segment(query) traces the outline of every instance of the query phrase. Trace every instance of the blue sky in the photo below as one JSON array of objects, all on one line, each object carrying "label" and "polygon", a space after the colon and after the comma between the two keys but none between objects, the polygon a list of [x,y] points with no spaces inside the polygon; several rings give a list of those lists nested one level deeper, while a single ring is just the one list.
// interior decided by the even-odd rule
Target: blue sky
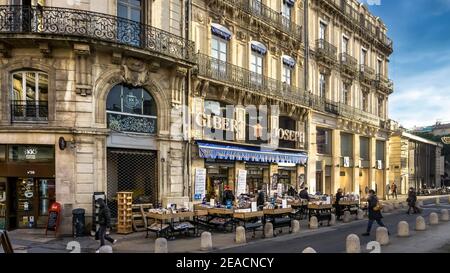
[{"label": "blue sky", "polygon": [[395,93],[391,96],[389,105],[390,117],[407,128],[434,124],[437,120],[450,121],[450,0],[365,0],[361,2],[379,2],[380,5],[369,5],[371,12],[382,19],[389,29],[388,34],[394,41],[394,53],[391,57],[389,76],[395,81]]}]

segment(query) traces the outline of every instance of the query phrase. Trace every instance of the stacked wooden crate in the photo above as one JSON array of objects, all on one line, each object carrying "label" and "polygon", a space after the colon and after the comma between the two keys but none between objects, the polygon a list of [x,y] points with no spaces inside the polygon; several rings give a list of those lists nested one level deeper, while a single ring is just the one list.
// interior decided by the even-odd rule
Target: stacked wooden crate
[{"label": "stacked wooden crate", "polygon": [[132,206],[132,192],[118,192],[117,194],[118,210],[117,233],[120,234],[128,234],[133,232],[132,217],[133,217]]}]

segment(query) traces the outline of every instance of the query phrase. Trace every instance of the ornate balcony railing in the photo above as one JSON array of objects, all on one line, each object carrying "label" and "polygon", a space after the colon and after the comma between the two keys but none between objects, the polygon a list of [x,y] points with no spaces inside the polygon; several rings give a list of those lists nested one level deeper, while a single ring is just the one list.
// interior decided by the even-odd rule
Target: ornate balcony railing
[{"label": "ornate balcony railing", "polygon": [[337,49],[335,46],[323,39],[318,39],[316,42],[316,51],[319,56],[325,57],[332,60],[336,60],[337,50]]},{"label": "ornate balcony railing", "polygon": [[339,103],[339,115],[346,118],[353,120],[371,124],[371,125],[378,126],[380,125],[380,119],[379,117],[375,115],[353,107],[342,103]]},{"label": "ornate balcony railing", "polygon": [[281,14],[281,13],[274,10],[259,1],[255,0],[226,0],[224,1],[234,8],[240,9],[247,13],[251,14],[263,22],[270,25],[275,28],[281,31],[294,35],[293,38],[302,41],[302,27],[296,24]]},{"label": "ornate balcony railing", "polygon": [[121,132],[135,133],[148,134],[157,134],[157,118],[148,116],[137,115],[118,112],[107,111],[108,126],[111,130]]},{"label": "ornate balcony railing", "polygon": [[364,30],[366,34],[376,38],[380,42],[391,50],[393,49],[393,42],[386,34],[382,32],[380,28],[376,26],[372,23],[362,14],[348,3],[347,0],[326,0],[326,2],[332,3],[336,9],[340,10],[344,16],[345,16],[356,25],[358,25]]},{"label": "ornate balcony railing", "polygon": [[375,74],[375,70],[367,65],[361,64],[360,67],[360,75],[365,79],[370,80],[374,80]]},{"label": "ornate balcony railing", "polygon": [[381,74],[377,74],[375,80],[376,86],[379,88],[384,89],[389,91],[393,91],[393,84],[392,80],[388,79],[388,78]]},{"label": "ornate balcony railing", "polygon": [[51,7],[21,6],[7,5],[5,6],[0,6],[0,34],[4,33],[13,34],[46,34],[54,36],[60,36],[64,39],[70,37],[81,38],[106,42],[135,47],[146,51],[184,60],[190,62],[195,62],[194,43],[181,37],[148,25],[118,17],[89,11]]},{"label": "ornate balcony railing", "polygon": [[48,101],[44,101],[26,100],[28,101],[12,100],[11,103],[11,118],[12,122],[31,121],[48,121]]},{"label": "ornate balcony railing", "polygon": [[308,93],[301,89],[271,78],[257,74],[241,67],[201,54],[198,54],[198,75],[227,84],[233,87],[238,87],[244,89],[273,98],[309,107],[311,101]]},{"label": "ornate balcony railing", "polygon": [[341,53],[340,56],[340,62],[342,67],[349,71],[353,72],[353,73],[357,71],[357,62],[356,58],[353,57],[347,53]]}]

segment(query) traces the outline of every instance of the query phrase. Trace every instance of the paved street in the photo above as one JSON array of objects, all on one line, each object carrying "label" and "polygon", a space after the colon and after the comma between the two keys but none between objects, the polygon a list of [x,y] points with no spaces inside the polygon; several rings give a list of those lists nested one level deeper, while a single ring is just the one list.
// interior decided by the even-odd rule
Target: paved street
[{"label": "paved street", "polygon": [[[374,222],[371,237],[365,237],[359,236],[366,230],[367,220],[356,221],[346,225],[341,225],[334,227],[323,228],[316,232],[298,236],[290,236],[280,237],[273,240],[260,241],[245,246],[226,249],[217,252],[248,253],[291,253],[300,252],[307,247],[311,247],[320,253],[336,253],[345,252],[345,241],[347,236],[352,233],[356,234],[360,237],[361,243],[365,247],[368,242],[375,240],[375,231],[378,226]],[[392,244],[396,241],[405,239],[396,238],[397,232],[397,224],[401,221],[408,221],[412,236],[405,240],[416,240],[415,236],[423,236],[413,231],[417,215],[407,215],[403,210],[392,213],[384,213],[384,222],[390,231]],[[428,224],[428,215],[433,212],[439,212],[442,208],[450,209],[448,202],[442,198],[440,202],[446,202],[437,207],[432,200],[424,201],[424,207],[422,215]],[[432,241],[428,243],[431,249],[438,248],[445,245],[446,241]],[[443,236],[450,242],[450,229],[446,228],[447,234]],[[432,231],[433,227],[428,226],[428,233]],[[414,249],[404,250],[407,252],[415,252]],[[448,223],[443,223],[440,225],[448,225]],[[425,250],[425,246],[423,246],[422,250]]]}]

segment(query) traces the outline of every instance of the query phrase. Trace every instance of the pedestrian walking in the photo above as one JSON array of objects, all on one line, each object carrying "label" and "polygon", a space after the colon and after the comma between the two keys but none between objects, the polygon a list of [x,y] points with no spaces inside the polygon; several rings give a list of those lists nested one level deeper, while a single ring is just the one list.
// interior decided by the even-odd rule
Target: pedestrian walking
[{"label": "pedestrian walking", "polygon": [[382,207],[374,190],[369,190],[369,196],[367,201],[368,203],[368,215],[369,219],[366,233],[363,233],[362,236],[369,236],[371,231],[372,226],[374,221],[376,221],[379,226],[384,227],[385,227],[384,223],[382,221],[383,215],[382,217],[381,211]]},{"label": "pedestrian walking", "polygon": [[397,186],[395,182],[392,182],[391,189],[390,187],[391,191],[393,200],[394,198],[394,196],[396,200],[398,200],[397,195]]},{"label": "pedestrian walking", "polygon": [[391,187],[389,183],[386,185],[386,192],[387,200],[389,200],[389,195]]},{"label": "pedestrian walking", "polygon": [[417,195],[415,189],[411,187],[409,190],[408,195],[407,202],[409,207],[407,213],[409,216],[411,209],[413,209],[413,213],[415,214],[420,212],[420,210],[416,205],[417,199]]},{"label": "pedestrian walking", "polygon": [[[111,243],[111,244],[115,244],[117,241],[105,233],[107,233],[107,229],[111,227],[111,218],[110,211],[106,204],[105,203],[104,199],[101,198],[97,200],[97,201],[99,205],[98,222],[99,225],[98,236],[96,236],[100,241],[100,247],[104,246],[105,244],[105,239]],[[95,252],[99,253],[99,249]]]}]

